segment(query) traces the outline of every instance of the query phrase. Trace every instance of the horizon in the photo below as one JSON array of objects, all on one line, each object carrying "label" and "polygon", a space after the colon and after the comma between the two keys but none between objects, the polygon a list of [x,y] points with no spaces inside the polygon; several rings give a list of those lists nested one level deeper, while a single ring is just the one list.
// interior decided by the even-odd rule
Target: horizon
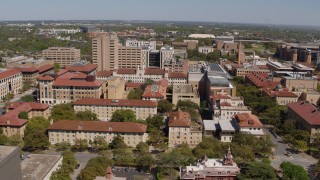
[{"label": "horizon", "polygon": [[320,23],[317,19],[317,9],[320,5],[320,2],[316,0],[311,0],[307,3],[294,0],[284,0],[280,1],[274,0],[265,1],[243,0],[230,3],[211,0],[194,1],[190,0],[179,0],[173,1],[165,0],[161,1],[151,0],[141,0],[138,2],[134,2],[127,0],[120,0],[116,2],[93,0],[89,3],[84,0],[72,0],[65,2],[61,0],[52,1],[46,0],[30,0],[26,2],[19,0],[13,0],[9,2],[4,2],[0,8],[0,21],[70,21],[74,20],[93,21],[109,21],[173,21],[196,22],[225,23],[256,24],[271,25],[308,26],[319,27]]}]

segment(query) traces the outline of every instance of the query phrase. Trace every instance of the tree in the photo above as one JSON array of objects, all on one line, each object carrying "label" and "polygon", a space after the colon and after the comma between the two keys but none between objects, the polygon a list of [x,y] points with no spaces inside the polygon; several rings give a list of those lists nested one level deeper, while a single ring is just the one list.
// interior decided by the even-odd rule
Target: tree
[{"label": "tree", "polygon": [[143,90],[139,88],[135,88],[135,89],[130,91],[127,97],[127,99],[137,99],[141,100],[142,98]]},{"label": "tree", "polygon": [[139,142],[141,143],[138,143],[135,149],[135,153],[138,155],[144,154],[149,152],[149,145],[148,144],[144,142]]},{"label": "tree", "polygon": [[14,98],[14,94],[12,93],[8,93],[4,98],[3,96],[3,100],[10,100]]},{"label": "tree", "polygon": [[151,153],[147,152],[148,153],[141,154],[141,155],[136,157],[135,161],[137,165],[138,168],[146,172],[150,172],[151,170],[152,165],[156,162],[155,161],[152,156]]},{"label": "tree", "polygon": [[71,144],[67,142],[60,142],[62,143],[57,143],[54,145],[57,151],[62,151],[69,150],[71,148]]},{"label": "tree", "polygon": [[159,130],[161,126],[165,125],[164,124],[164,121],[162,116],[156,115],[155,116],[147,118],[146,120],[148,129],[146,130],[149,132],[150,132],[155,129],[158,129]]},{"label": "tree", "polygon": [[239,176],[238,177],[239,180],[253,179],[260,180],[276,180],[278,179],[273,169],[270,164],[265,163],[261,162],[245,162],[241,167],[241,172]]},{"label": "tree", "polygon": [[87,110],[83,111],[78,111],[76,114],[76,119],[79,120],[94,121],[98,120],[97,115],[98,114],[91,112],[93,111]]},{"label": "tree", "polygon": [[33,102],[34,100],[33,96],[31,95],[26,95],[22,97],[21,96],[21,101],[24,102]]},{"label": "tree", "polygon": [[106,169],[109,167],[112,167],[114,163],[115,162],[107,157],[103,157],[99,156],[89,160],[85,168],[81,170],[81,171],[77,179],[82,180],[93,180],[98,176],[105,176]]},{"label": "tree", "polygon": [[7,142],[7,137],[3,134],[3,130],[1,127],[0,129],[0,145],[5,145]]},{"label": "tree", "polygon": [[296,179],[303,180],[309,180],[308,174],[305,169],[301,166],[299,165],[295,165],[289,162],[282,162],[280,165],[281,170],[282,168],[283,174],[283,179],[286,180]]},{"label": "tree", "polygon": [[85,139],[78,139],[74,142],[76,143],[72,146],[72,150],[75,151],[84,151],[88,149],[88,141]]},{"label": "tree", "polygon": [[23,83],[23,87],[22,89],[23,91],[27,91],[32,88],[31,87],[32,82],[27,80],[28,81],[24,81]]},{"label": "tree", "polygon": [[23,142],[21,136],[19,134],[15,134],[15,135],[8,137],[7,140],[6,145],[12,146],[16,146],[23,147]]},{"label": "tree", "polygon": [[115,149],[111,152],[113,152],[113,158],[115,162],[115,165],[120,166],[130,166],[134,165],[134,160],[132,156],[132,151],[129,150],[124,148],[117,148],[119,149]]},{"label": "tree", "polygon": [[108,149],[108,145],[104,137],[100,136],[96,136],[98,137],[95,137],[93,142],[90,143],[91,147],[91,148],[94,152],[103,150],[107,150]]},{"label": "tree", "polygon": [[165,99],[161,100],[158,101],[158,105],[157,107],[159,112],[163,113],[171,111],[173,109],[174,105],[167,100]]},{"label": "tree", "polygon": [[29,117],[28,116],[28,112],[23,111],[19,113],[18,116],[20,119],[26,119],[26,121]]},{"label": "tree", "polygon": [[54,105],[52,109],[50,118],[54,120],[54,121],[63,120],[75,120],[77,119],[76,114],[73,108],[72,104],[61,104],[57,105]]},{"label": "tree", "polygon": [[111,121],[114,122],[132,122],[136,121],[136,116],[134,111],[130,109],[118,109],[120,110],[116,110],[112,115]]},{"label": "tree", "polygon": [[50,124],[48,120],[42,117],[35,117],[31,119],[27,123],[24,135],[24,144],[25,148],[38,149],[46,149],[49,145],[49,141],[46,135],[46,130]]},{"label": "tree", "polygon": [[59,63],[54,63],[54,71],[56,72],[60,71],[58,70],[62,68],[61,67]]},{"label": "tree", "polygon": [[109,144],[111,149],[122,149],[127,148],[127,146],[123,140],[124,139],[120,136],[115,136],[111,143]]},{"label": "tree", "polygon": [[155,129],[149,134],[149,138],[147,142],[149,144],[155,146],[155,148],[159,149],[159,150],[163,151],[168,148],[167,145],[167,141],[168,141],[166,136],[164,135],[163,131]]}]

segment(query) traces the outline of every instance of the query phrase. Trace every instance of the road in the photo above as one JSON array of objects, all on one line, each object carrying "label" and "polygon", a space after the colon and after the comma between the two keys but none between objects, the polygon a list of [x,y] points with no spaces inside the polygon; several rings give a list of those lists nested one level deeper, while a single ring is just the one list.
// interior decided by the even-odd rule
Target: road
[{"label": "road", "polygon": [[290,152],[291,148],[286,144],[285,144],[281,138],[282,137],[276,137],[273,135],[268,131],[266,132],[269,134],[270,134],[273,145],[274,143],[276,147],[274,153],[274,159],[271,159],[272,165],[275,169],[279,169],[281,163],[285,161],[286,161],[290,162],[294,164],[303,166],[304,168],[308,170],[310,166],[318,162],[319,161],[311,156],[310,156],[305,153],[293,153],[293,151],[291,156],[287,156],[285,155],[289,149]]},{"label": "road", "polygon": [[87,163],[90,159],[98,156],[97,154],[93,154],[88,152],[76,152],[78,153],[74,153],[74,155],[76,159],[79,163],[80,164],[79,168],[74,170],[74,172],[71,176],[72,180],[76,180],[76,178],[79,174],[81,170],[85,167]]}]

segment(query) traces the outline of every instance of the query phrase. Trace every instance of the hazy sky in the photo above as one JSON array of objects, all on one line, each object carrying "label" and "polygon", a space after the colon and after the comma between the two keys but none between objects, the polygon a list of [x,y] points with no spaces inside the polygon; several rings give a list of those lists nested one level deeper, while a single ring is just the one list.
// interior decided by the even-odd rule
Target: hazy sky
[{"label": "hazy sky", "polygon": [[249,23],[278,24],[309,25],[315,25],[320,26],[320,0],[218,0],[126,0],[36,0],[1,0],[0,7],[0,20],[172,20],[195,21],[230,22]]}]

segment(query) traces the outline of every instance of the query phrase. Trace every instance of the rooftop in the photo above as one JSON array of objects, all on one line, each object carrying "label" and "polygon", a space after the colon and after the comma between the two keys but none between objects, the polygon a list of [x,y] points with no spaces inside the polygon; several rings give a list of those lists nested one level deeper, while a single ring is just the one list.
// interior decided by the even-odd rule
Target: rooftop
[{"label": "rooftop", "polygon": [[21,162],[22,175],[22,179],[25,180],[43,179],[55,165],[57,162],[58,164],[59,159],[62,158],[60,155],[53,155],[35,154],[30,154],[30,157]]},{"label": "rooftop", "polygon": [[290,103],[288,104],[288,108],[295,112],[297,114],[303,119],[310,125],[320,126],[320,112],[318,108],[315,105],[307,103],[308,102],[303,102],[299,101],[301,102]]},{"label": "rooftop", "polygon": [[169,117],[169,127],[190,127],[191,125],[191,121],[190,116],[188,112],[178,111],[174,112],[170,112]]},{"label": "rooftop", "polygon": [[240,127],[251,127],[262,128],[263,126],[259,119],[258,118],[258,117],[252,114],[248,113],[243,113],[235,115],[235,118]]},{"label": "rooftop", "polygon": [[19,148],[15,146],[0,146],[0,161],[7,156],[17,149]]},{"label": "rooftop", "polygon": [[8,78],[8,77],[21,73],[18,69],[12,68],[14,69],[10,69],[8,70],[2,69],[0,72],[0,79]]},{"label": "rooftop", "polygon": [[220,120],[218,123],[220,127],[221,131],[234,131],[236,130],[236,126],[235,125],[232,121],[226,120]]},{"label": "rooftop", "polygon": [[173,85],[173,93],[196,93],[193,88],[192,85],[188,84],[180,84],[178,85]]}]

